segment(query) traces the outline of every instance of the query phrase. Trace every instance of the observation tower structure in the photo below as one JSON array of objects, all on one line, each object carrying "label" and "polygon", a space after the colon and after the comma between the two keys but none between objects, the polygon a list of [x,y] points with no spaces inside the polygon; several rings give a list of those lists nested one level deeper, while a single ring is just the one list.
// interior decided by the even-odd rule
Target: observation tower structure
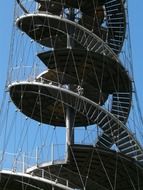
[{"label": "observation tower structure", "polygon": [[[15,26],[25,41],[22,48],[22,38],[18,41],[20,50],[16,44],[12,61],[16,61],[10,65],[9,81],[7,85],[12,103],[21,115],[40,125],[45,124],[44,128],[51,128],[58,129],[60,138],[65,140],[65,153],[63,159],[52,159],[52,161],[45,160],[39,163],[25,167],[25,158],[23,161],[23,171],[0,170],[0,190],[16,190],[24,189],[31,190],[35,189],[44,190],[96,190],[139,190],[143,189],[143,148],[133,133],[127,126],[129,115],[131,110],[133,87],[132,79],[130,73],[120,57],[121,52],[124,47],[124,43],[126,36],[127,21],[126,14],[126,1],[120,0],[36,0],[27,2],[16,0],[17,13]],[[81,137],[75,131],[83,128],[86,130],[92,126],[96,126],[96,132],[91,132],[95,139],[90,143],[76,143],[76,139]],[[30,65],[30,72],[26,70],[23,62]],[[25,44],[29,41],[33,50],[29,50]],[[65,131],[65,136],[60,135],[60,130]],[[37,160],[41,152],[37,150]],[[19,73],[15,74],[15,68],[18,68]],[[50,144],[50,138],[44,134]],[[43,154],[49,154],[45,148]],[[37,47],[38,51],[37,53],[33,47]],[[18,55],[19,51],[23,57]],[[30,141],[27,142],[29,147]],[[26,59],[22,58],[26,55]]]}]

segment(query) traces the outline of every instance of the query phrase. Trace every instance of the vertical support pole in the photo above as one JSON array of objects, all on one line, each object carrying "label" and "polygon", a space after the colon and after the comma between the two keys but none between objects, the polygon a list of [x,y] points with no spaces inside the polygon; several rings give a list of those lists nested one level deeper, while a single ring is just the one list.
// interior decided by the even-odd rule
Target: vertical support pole
[{"label": "vertical support pole", "polygon": [[51,147],[51,161],[53,164],[54,160],[54,144],[52,144]]},{"label": "vertical support pole", "polygon": [[69,184],[69,181],[67,179],[66,181],[66,185],[68,188]]},{"label": "vertical support pole", "polygon": [[[74,41],[71,36],[72,34],[73,36],[74,31],[74,27],[73,26],[69,26],[68,28],[67,37],[67,48],[71,48],[70,49],[74,47]],[[69,13],[67,19],[71,20],[72,21],[76,20],[75,19],[75,9],[73,8],[69,8]]]},{"label": "vertical support pole", "polygon": [[46,177],[45,176],[44,173],[44,169],[42,169],[42,178]]},{"label": "vertical support pole", "polygon": [[67,152],[67,159],[66,157],[67,162],[69,162],[71,157],[71,151],[70,149],[72,144],[74,144],[74,128],[75,116],[75,112],[71,107],[67,107],[65,108],[66,114],[66,136]]},{"label": "vertical support pole", "polygon": [[[65,106],[66,120],[66,138],[67,152],[66,161],[69,162],[70,162],[71,158],[71,151],[70,149],[72,144],[74,144],[74,130],[75,116],[75,112],[73,108],[67,106],[66,108]],[[73,48],[74,46],[74,41],[71,36],[74,34],[74,28],[73,26],[69,26],[68,28],[67,35],[67,48]],[[69,8],[69,13],[67,17],[67,19],[71,20],[72,21],[76,20],[75,19],[75,9],[73,8]],[[70,83],[68,86],[70,90]]]},{"label": "vertical support pole", "polygon": [[25,153],[23,153],[22,158],[22,172],[25,173]]},{"label": "vertical support pole", "polygon": [[36,151],[36,164],[38,167],[38,153],[39,151],[37,146]]}]

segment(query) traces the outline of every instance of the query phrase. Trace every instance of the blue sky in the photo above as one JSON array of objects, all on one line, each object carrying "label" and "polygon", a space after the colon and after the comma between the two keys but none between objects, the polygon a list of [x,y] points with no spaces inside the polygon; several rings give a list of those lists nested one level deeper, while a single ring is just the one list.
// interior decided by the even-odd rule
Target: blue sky
[{"label": "blue sky", "polygon": [[130,29],[132,48],[133,63],[134,71],[134,78],[138,91],[138,95],[140,99],[140,103],[142,106],[143,98],[143,63],[142,59],[143,51],[143,24],[142,20],[143,16],[143,11],[142,9],[143,5],[143,1],[141,0],[128,0],[129,4],[129,11],[130,25]]},{"label": "blue sky", "polygon": [[[13,6],[14,2],[13,0],[6,0],[1,2],[0,13],[0,24],[1,22],[0,31],[0,61],[1,65],[0,70],[0,98],[2,97],[4,86],[5,86],[6,76],[7,69],[9,56],[9,51],[11,35],[12,27],[13,10]],[[1,99],[0,102],[1,104]]]},{"label": "blue sky", "polygon": [[[138,91],[138,95],[140,98],[140,103],[142,106],[143,98],[143,63],[142,59],[143,51],[143,19],[142,21],[143,15],[143,9],[142,11],[143,4],[143,0],[128,0],[129,8],[130,28],[132,47],[133,64],[135,80]],[[12,27],[13,9],[14,1],[12,0],[5,0],[1,2],[0,11],[0,25],[1,23],[0,32],[0,65],[1,63],[0,72],[0,103],[1,105],[1,101],[5,83],[6,79],[7,66],[8,66],[9,51],[11,35]]]}]

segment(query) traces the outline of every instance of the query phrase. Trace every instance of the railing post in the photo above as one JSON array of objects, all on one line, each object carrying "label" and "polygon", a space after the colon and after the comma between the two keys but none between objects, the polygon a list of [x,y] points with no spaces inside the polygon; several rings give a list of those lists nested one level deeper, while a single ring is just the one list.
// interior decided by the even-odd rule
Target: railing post
[{"label": "railing post", "polygon": [[53,164],[54,160],[54,144],[52,144],[51,147],[51,161]]},{"label": "railing post", "polygon": [[42,178],[44,178],[44,169],[42,169]]},{"label": "railing post", "polygon": [[38,167],[38,154],[39,150],[38,152],[38,146],[36,149],[36,164]]},{"label": "railing post", "polygon": [[22,158],[22,172],[25,173],[25,153],[23,153]]},{"label": "railing post", "polygon": [[66,185],[68,188],[69,184],[68,180],[66,180],[66,181]]}]

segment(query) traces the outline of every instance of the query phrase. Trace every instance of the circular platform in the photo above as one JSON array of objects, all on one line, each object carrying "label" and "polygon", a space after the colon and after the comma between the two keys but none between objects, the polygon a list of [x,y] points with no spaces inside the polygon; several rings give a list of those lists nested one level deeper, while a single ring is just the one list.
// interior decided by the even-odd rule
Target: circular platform
[{"label": "circular platform", "polygon": [[[10,87],[10,95],[13,101],[18,108],[26,115],[42,123],[47,123],[53,125],[61,126],[65,125],[65,120],[64,105],[69,104],[66,102],[71,102],[69,106],[74,106],[75,111],[77,107],[73,103],[77,101],[75,95],[77,96],[82,95],[86,99],[94,102],[101,106],[105,103],[109,95],[116,93],[131,93],[131,81],[127,73],[121,64],[118,63],[118,62],[103,55],[85,50],[75,49],[57,49],[59,50],[50,51],[38,54],[39,57],[49,69],[48,71],[41,74],[34,80],[36,81],[13,83]],[[75,126],[84,126],[89,124],[89,119],[86,115],[84,116],[77,111],[75,122]],[[78,85],[81,85],[82,89],[83,89],[82,94],[77,90]],[[70,89],[66,89],[66,85],[70,85]],[[121,100],[119,100],[119,101],[121,105]],[[115,101],[118,102],[118,99]]]},{"label": "circular platform", "polygon": [[[105,41],[108,45],[113,47],[113,50],[117,53],[119,52],[123,43],[125,30],[124,27],[124,23],[123,26],[122,26],[117,23],[117,27],[116,25],[112,30],[112,23],[110,23],[111,30],[111,34],[107,34],[106,30],[104,28],[103,32],[98,29],[97,31],[97,24],[93,29],[90,24],[88,27],[90,23],[86,21],[86,24],[82,25],[73,21],[67,19],[63,17],[54,15],[46,14],[42,12],[43,13],[36,13],[24,15],[17,19],[16,23],[19,29],[23,31],[33,39],[39,43],[45,46],[56,48],[61,47],[59,48],[66,47],[67,45],[67,33],[69,33],[69,31],[72,31],[72,36],[70,33],[70,37],[73,39],[75,48],[76,47],[80,47],[81,45],[81,40],[85,34],[85,33],[87,29],[90,34],[92,29],[93,30],[93,34],[98,36]],[[91,18],[87,18],[88,21]],[[105,36],[108,36],[108,40],[106,39],[107,37]],[[112,41],[109,44],[108,41]]]},{"label": "circular platform", "polygon": [[[74,22],[70,21],[66,19],[62,19],[60,16],[50,15],[42,13],[32,13],[34,14],[29,14],[25,16],[21,16],[21,17],[17,19],[16,23],[18,27],[19,28],[23,31],[31,38],[37,42],[45,46],[54,48],[58,48],[67,47],[67,32],[68,32],[67,28],[71,28],[72,26],[75,30]],[[77,39],[73,39],[74,43],[76,47],[81,47],[81,45],[75,40]]]},{"label": "circular platform", "polygon": [[[50,14],[55,15],[61,16],[72,20],[89,29],[94,31],[97,34],[101,36],[102,30],[101,25],[103,22],[105,16],[104,11],[105,13],[105,10],[103,6],[104,4],[103,2],[93,1],[89,4],[89,2],[87,1],[82,2],[81,0],[71,1],[66,0],[61,2],[62,1],[44,1],[38,0],[39,4],[38,12],[45,12]],[[69,18],[69,14],[70,10],[72,10],[74,15],[74,20],[71,16],[71,18]]]},{"label": "circular platform", "polygon": [[97,123],[100,127],[105,126],[104,124],[106,121],[110,128],[109,120],[112,124],[121,125],[122,127],[122,123],[112,114],[103,108],[99,105],[79,94],[67,89],[60,86],[56,86],[55,84],[44,84],[37,82],[22,82],[18,83],[14,83],[9,86],[10,94],[12,100],[19,109],[23,113],[27,116],[38,121],[42,123],[46,123],[51,125],[60,126],[65,126],[65,111],[64,106],[72,107],[76,111],[75,126],[86,126],[90,124]]},{"label": "circular platform", "polygon": [[[10,94],[11,98],[14,103],[20,110],[23,113],[27,116],[41,123],[44,123],[56,126],[60,126],[64,127],[65,125],[65,111],[64,106],[67,105],[66,100],[68,100],[72,102],[76,101],[74,96],[70,95],[69,96],[68,90],[65,89],[57,86],[54,84],[42,85],[44,84],[40,83],[20,82],[22,83],[15,84],[15,83],[10,86]],[[75,127],[78,126],[83,126],[88,125],[89,122],[87,118],[81,114],[77,112],[76,114],[75,123]],[[63,92],[63,94],[60,93]]]},{"label": "circular platform", "polygon": [[[47,67],[49,69],[53,70],[58,73],[57,74],[57,79],[53,79],[55,80],[62,84],[64,83],[67,78],[67,75],[71,77],[72,78],[69,79],[74,81],[70,83],[84,84],[85,83],[92,86],[98,90],[108,94],[110,93],[117,92],[131,92],[132,90],[131,84],[131,80],[128,74],[123,66],[119,62],[108,57],[104,55],[90,51],[89,51],[82,49],[57,49],[53,51],[43,52],[38,54],[38,56],[41,60]],[[94,101],[94,97],[89,97],[90,100],[90,98]],[[88,86],[85,85],[85,89],[88,89]],[[60,77],[61,73],[63,73],[62,78]],[[49,73],[49,79],[51,78]],[[48,78],[48,72],[45,76],[47,75]],[[85,94],[87,90],[85,90]]]},{"label": "circular platform", "polygon": [[51,164],[45,163],[39,164],[37,168],[33,169],[33,168],[27,170],[28,173],[32,173],[35,175],[41,176],[43,169],[48,178],[51,176],[52,180],[57,180],[57,182],[60,182],[60,178],[68,180],[68,181],[71,186],[73,185],[79,189],[102,190],[108,189],[125,190],[138,189],[138,186],[143,189],[143,184],[142,180],[143,176],[143,168],[136,162],[132,159],[120,153],[115,152],[110,150],[96,148],[91,146],[73,145],[71,148],[71,155],[72,153],[71,159],[69,163],[64,163],[59,161]]},{"label": "circular platform", "polygon": [[[93,1],[89,4],[88,0],[84,1],[79,0],[77,1],[70,1],[66,0],[61,2],[62,1],[50,1],[46,2],[46,1],[39,0],[39,13],[32,14],[28,14],[25,16],[17,19],[17,25],[20,29],[28,34],[32,38],[36,41],[46,46],[55,47],[66,47],[66,35],[63,35],[65,24],[66,26],[67,34],[69,30],[75,31],[75,26],[70,25],[66,22],[62,23],[62,17],[63,18],[68,18],[68,9],[70,8],[75,9],[75,12],[77,12],[77,17],[74,22],[77,23],[81,26],[91,31],[97,35],[102,39],[112,48],[114,52],[118,54],[122,47],[125,36],[126,26],[126,19],[124,6],[122,1],[118,0],[110,1],[111,0],[105,1]],[[56,20],[52,20],[47,17],[48,14],[55,15],[61,18],[61,21]],[[79,46],[78,43],[74,42],[76,46]],[[43,15],[41,18],[41,13]]]},{"label": "circular platform", "polygon": [[0,177],[1,175],[0,184],[0,190],[24,190],[22,189],[30,190],[37,189],[42,190],[46,189],[51,190],[55,189],[53,190],[74,190],[66,185],[66,180],[64,185],[51,180],[49,177],[49,179],[45,179],[41,177],[29,175],[24,173],[18,173],[10,171],[0,171]]},{"label": "circular platform", "polygon": [[129,190],[138,189],[138,187],[143,188],[143,184],[142,180],[143,176],[143,167],[136,162],[132,159],[119,153],[109,150],[96,148],[91,146],[74,145],[71,148],[73,156],[71,157],[71,161],[68,163],[61,161],[56,161],[52,163],[43,163],[36,166],[32,168],[27,169],[27,173],[18,173],[10,171],[0,171],[1,183],[0,190],[16,190],[25,189],[29,190],[38,189],[47,189],[52,190],[53,188],[56,190],[73,190],[77,189],[104,190],[108,189],[125,190]]}]

